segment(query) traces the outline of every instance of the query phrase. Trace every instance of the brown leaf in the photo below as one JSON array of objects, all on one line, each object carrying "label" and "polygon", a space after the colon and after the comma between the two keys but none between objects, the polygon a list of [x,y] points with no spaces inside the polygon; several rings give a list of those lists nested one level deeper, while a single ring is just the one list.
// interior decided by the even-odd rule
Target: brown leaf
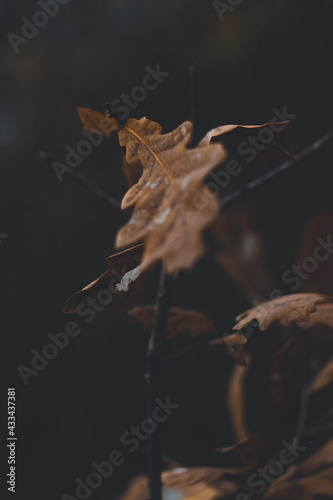
[{"label": "brown leaf", "polygon": [[[182,309],[180,308],[171,308],[169,313],[167,327],[167,335],[168,341],[185,332],[189,332],[192,337],[195,337],[201,334],[215,331],[215,328],[212,322],[204,316],[203,312]],[[144,330],[150,332],[153,326],[154,319],[156,308],[157,306],[147,305],[140,307],[136,307],[129,312],[129,314],[142,324]]]},{"label": "brown leaf", "polygon": [[247,437],[234,444],[233,446],[220,448],[216,450],[220,453],[226,456],[233,455],[239,456],[243,463],[247,468],[251,469],[255,467],[259,464],[260,456],[263,449],[264,443],[262,439],[258,434],[254,434]]},{"label": "brown leaf", "polygon": [[142,166],[140,160],[134,161],[130,164],[127,161],[125,157],[123,157],[122,161],[123,169],[127,182],[129,188],[130,188],[138,182],[142,174]]},{"label": "brown leaf", "polygon": [[269,298],[271,287],[271,281],[264,268],[265,253],[262,239],[254,228],[250,217],[246,211],[238,206],[234,206],[223,215],[222,214],[213,229],[216,237],[223,246],[223,251],[217,255],[217,259],[224,269],[230,275],[240,288],[248,297],[251,302],[255,301],[257,302]]},{"label": "brown leaf", "polygon": [[209,345],[212,347],[222,347],[234,360],[238,365],[242,366],[246,366],[246,360],[244,354],[244,348],[248,340],[242,335],[236,334],[232,334],[228,335],[210,341]]},{"label": "brown leaf", "polygon": [[246,366],[235,365],[229,380],[227,398],[229,413],[236,441],[240,441],[246,438],[250,435],[246,425],[245,399],[245,381],[251,361],[250,355],[246,355]]},{"label": "brown leaf", "polygon": [[84,126],[85,130],[92,131],[106,137],[111,137],[113,133],[117,132],[119,130],[119,126],[117,122],[114,118],[110,118],[105,116],[98,112],[91,109],[87,108],[78,107],[78,111],[80,119]]},{"label": "brown leaf", "polygon": [[186,148],[192,134],[192,124],[186,121],[170,134],[161,135],[161,125],[144,118],[140,120],[129,119],[119,133],[120,146],[126,146],[126,159],[129,164],[139,159],[143,167],[143,173],[139,181],[126,194],[122,202],[122,208],[135,207],[130,221],[117,233],[116,246],[121,247],[145,240],[145,250],[142,264],[144,269],[161,259],[164,263],[169,274],[181,269],[189,269],[204,252],[202,233],[216,218],[219,212],[219,203],[211,191],[204,187],[203,182],[208,173],[227,158],[222,145],[217,145],[190,149]]},{"label": "brown leaf", "polygon": [[[256,137],[259,131],[265,129],[270,130],[271,123],[266,123],[261,125],[226,125],[215,128],[209,131],[201,141],[200,140],[199,146],[204,146],[213,143],[220,143],[224,145],[228,151],[235,150],[239,147],[242,142],[246,142],[248,147],[250,146],[247,142],[251,134],[253,137],[253,131]],[[294,160],[294,157],[287,152],[274,141],[265,144],[260,145],[265,146],[263,150],[254,147],[258,156],[261,156],[265,158],[271,158],[276,156],[286,160]],[[275,122],[274,125],[280,125],[281,129],[277,133],[286,130],[290,122]]]},{"label": "brown leaf", "polygon": [[235,330],[240,330],[253,321],[258,320],[260,331],[265,331],[271,326],[274,321],[278,321],[281,325],[286,327],[293,323],[301,325],[310,319],[310,314],[317,311],[317,305],[325,303],[329,301],[332,302],[332,298],[324,295],[314,294],[294,294],[292,295],[283,296],[261,304],[239,315],[236,319],[239,322],[232,328]]},{"label": "brown leaf", "polygon": [[313,500],[321,498],[321,496],[331,498],[333,497],[333,439],[332,439],[308,458],[302,462],[291,465],[284,474],[276,479],[268,488],[264,494],[262,499],[269,500],[296,499],[309,500]]},{"label": "brown leaf", "polygon": [[143,253],[143,245],[138,245],[129,249],[109,257],[106,260],[110,267],[103,275],[69,298],[63,306],[62,311],[67,314],[76,313],[78,307],[88,307],[87,300],[92,297],[96,298],[101,290],[105,290],[114,297],[120,310],[123,311],[128,310],[133,304],[146,278],[147,273],[141,270],[140,265]]},{"label": "brown leaf", "polygon": [[[185,500],[216,500],[224,498],[231,498],[236,492],[238,488],[237,482],[229,479],[230,476],[236,478],[240,471],[236,469],[221,469],[210,467],[198,467],[194,468],[179,468],[169,471],[162,472],[163,492],[163,498],[175,498]],[[134,480],[125,494],[119,500],[145,500],[147,491],[147,481],[146,477],[139,477]],[[228,479],[223,478],[228,475]]]},{"label": "brown leaf", "polygon": [[331,303],[326,303],[321,305],[317,309],[317,311],[310,315],[308,319],[302,322],[299,326],[304,329],[308,329],[318,325],[324,325],[332,329],[333,329],[333,308]]}]

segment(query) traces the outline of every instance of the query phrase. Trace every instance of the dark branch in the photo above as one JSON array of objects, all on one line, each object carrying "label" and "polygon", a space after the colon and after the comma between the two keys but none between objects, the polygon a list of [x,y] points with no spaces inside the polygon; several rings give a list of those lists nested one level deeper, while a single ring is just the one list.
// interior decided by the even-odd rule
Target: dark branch
[{"label": "dark branch", "polygon": [[221,200],[221,212],[225,212],[229,207],[245,198],[250,193],[264,186],[286,172],[297,167],[305,161],[311,158],[315,154],[324,146],[333,139],[333,131],[327,133],[320,139],[315,142],[310,146],[294,157],[296,161],[291,161],[285,162],[260,177],[249,182],[249,183],[235,191]]},{"label": "dark branch", "polygon": [[[174,278],[166,273],[162,267],[157,297],[154,324],[149,341],[147,354],[148,360],[148,368],[146,377],[148,397],[148,417],[154,421],[153,411],[156,405],[156,399],[161,397],[164,367],[164,346],[166,338],[168,316],[170,305],[170,298],[173,287]],[[162,464],[160,442],[160,424],[156,422],[157,427],[150,437],[150,462],[147,500],[162,500],[162,489],[161,472]]]}]

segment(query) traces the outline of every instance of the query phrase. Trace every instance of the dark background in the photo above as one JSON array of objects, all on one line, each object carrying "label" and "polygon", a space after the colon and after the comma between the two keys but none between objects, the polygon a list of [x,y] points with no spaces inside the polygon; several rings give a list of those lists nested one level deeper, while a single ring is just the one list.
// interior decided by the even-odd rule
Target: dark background
[{"label": "dark background", "polygon": [[[105,271],[104,257],[113,253],[115,234],[127,217],[85,189],[69,176],[60,184],[50,166],[39,158],[41,150],[64,163],[66,145],[74,146],[83,138],[76,108],[82,105],[103,111],[105,101],[114,99],[141,83],[148,65],[171,73],[132,113],[133,118],[145,116],[160,123],[166,133],[190,117],[189,67],[196,62],[199,67],[196,126],[198,138],[215,126],[230,123],[260,124],[271,120],[274,107],[297,115],[290,130],[277,140],[294,155],[332,128],[333,101],[332,42],[333,1],[246,0],[221,22],[211,1],[73,0],[59,8],[59,13],[15,55],[6,34],[21,34],[23,15],[30,19],[40,7],[35,1],[1,0],[0,95],[1,204],[0,232],[9,236],[0,243],[2,302],[1,325],[2,408],[5,412],[6,386],[17,387],[18,465],[18,500],[54,500],[66,492],[74,496],[76,476],[84,480],[92,470],[91,462],[106,460],[111,451],[118,448],[121,434],[145,417],[144,355],[147,336],[131,318],[117,312],[113,303],[88,326],[81,322],[83,332],[36,377],[32,376],[26,388],[17,371],[17,364],[30,365],[32,348],[39,350],[47,343],[47,334],[61,331],[69,318],[60,313],[65,299]],[[233,444],[224,398],[225,378],[232,364],[203,348],[167,364],[166,391],[181,408],[164,426],[164,454],[190,466],[209,463],[211,448]],[[269,268],[281,289],[281,274],[295,262],[295,254],[306,219],[323,207],[332,212],[332,160],[328,150],[247,200],[267,243]],[[249,305],[244,297],[209,256],[200,261],[193,272],[180,275],[173,300],[174,305],[203,311],[222,326]],[[106,140],[77,168],[119,201],[126,190],[119,148]],[[123,449],[127,461],[90,497],[99,500],[111,500],[124,489],[133,475],[146,470],[146,453],[143,445],[134,455]],[[139,304],[153,303],[157,284],[157,273],[153,273],[139,299]],[[231,188],[271,166],[266,164],[246,168]],[[2,420],[1,436],[6,433],[6,420]],[[3,472],[0,487],[7,493]],[[260,400],[260,385],[253,400]]]}]

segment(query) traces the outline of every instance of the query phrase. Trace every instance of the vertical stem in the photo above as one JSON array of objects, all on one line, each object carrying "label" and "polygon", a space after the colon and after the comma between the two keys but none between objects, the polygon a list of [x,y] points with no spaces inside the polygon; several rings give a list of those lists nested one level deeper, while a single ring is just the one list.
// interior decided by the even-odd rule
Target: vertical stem
[{"label": "vertical stem", "polygon": [[[148,367],[146,377],[148,397],[148,417],[154,421],[153,412],[156,405],[156,398],[161,398],[163,378],[164,360],[164,346],[166,338],[168,316],[170,304],[170,298],[173,286],[174,280],[172,276],[166,274],[165,269],[162,267],[158,292],[157,295],[155,319],[148,346],[147,356],[148,360]],[[162,491],[161,470],[162,466],[160,440],[160,424],[156,422],[157,427],[150,437],[150,461],[147,500],[162,500]]]}]

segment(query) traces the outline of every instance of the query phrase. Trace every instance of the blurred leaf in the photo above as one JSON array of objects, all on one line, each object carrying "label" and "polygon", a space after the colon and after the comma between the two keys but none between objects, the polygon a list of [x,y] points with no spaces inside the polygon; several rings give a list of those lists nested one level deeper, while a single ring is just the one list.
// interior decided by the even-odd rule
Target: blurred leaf
[{"label": "blurred leaf", "polygon": [[302,462],[290,466],[284,474],[276,479],[268,488],[264,494],[262,499],[269,500],[293,499],[310,500],[316,500],[324,497],[333,498],[333,439],[332,439],[316,452]]},{"label": "blurred leaf", "polygon": [[[167,335],[168,341],[185,332],[189,332],[192,337],[195,337],[201,334],[215,331],[215,328],[212,322],[208,319],[205,316],[202,312],[189,310],[178,308],[171,308],[169,312],[167,327]],[[150,332],[153,326],[156,309],[156,306],[146,305],[147,306],[136,307],[129,312],[130,315],[142,324],[144,330]]]},{"label": "blurred leaf", "polygon": [[[301,325],[310,319],[310,314],[318,310],[318,314],[321,314],[321,310],[318,305],[333,301],[332,297],[316,294],[295,294],[291,295],[283,296],[261,304],[239,315],[236,319],[239,322],[232,328],[235,330],[240,330],[253,321],[258,321],[260,330],[265,331],[271,326],[274,321],[278,321],[281,325],[286,327],[293,323]],[[333,312],[333,304],[331,302],[330,306]]]},{"label": "blurred leaf", "polygon": [[232,446],[228,447],[218,448],[216,451],[226,456],[235,455],[239,457],[245,466],[249,469],[256,467],[259,463],[261,453],[264,445],[263,441],[258,434],[254,434],[247,437],[239,441]]},{"label": "blurred leaf", "polygon": [[[224,125],[210,130],[200,142],[198,146],[204,146],[213,143],[222,143],[228,151],[236,150],[244,141],[248,148],[250,144],[248,141],[251,132],[257,133],[262,130],[266,129],[270,131],[271,134],[278,133],[285,131],[290,122],[286,122],[277,122],[273,123],[274,127],[276,125],[280,126],[280,129],[273,133],[271,129],[272,123],[267,123],[260,125]],[[286,160],[294,160],[293,156],[287,152],[274,141],[273,140],[265,144],[261,144],[260,148],[260,149],[255,148],[257,155],[266,158],[279,157]]]},{"label": "blurred leaf", "polygon": [[209,345],[212,347],[222,347],[234,360],[238,365],[242,366],[246,366],[246,360],[244,354],[244,347],[247,343],[247,339],[243,336],[238,334],[227,335],[210,341]]}]

